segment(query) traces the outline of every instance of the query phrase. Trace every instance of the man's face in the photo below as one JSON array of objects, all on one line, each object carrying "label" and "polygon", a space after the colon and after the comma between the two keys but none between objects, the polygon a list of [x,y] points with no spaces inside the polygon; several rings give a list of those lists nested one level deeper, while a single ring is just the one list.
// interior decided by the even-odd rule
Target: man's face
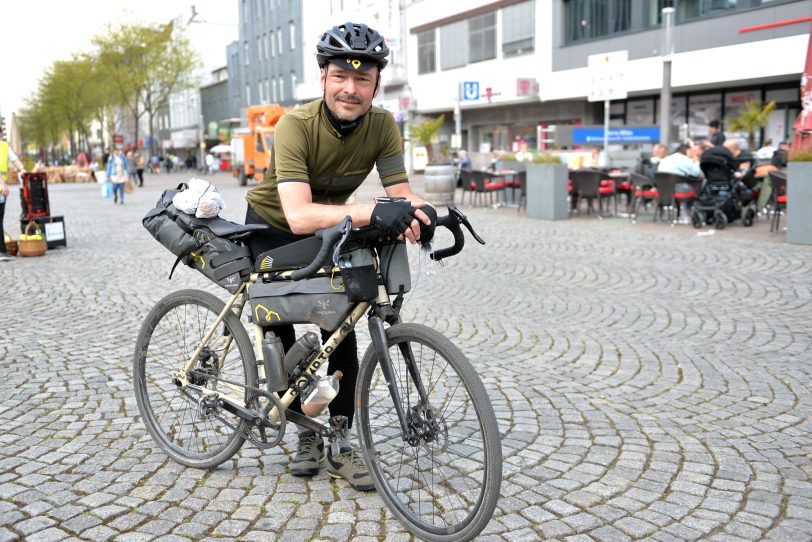
[{"label": "man's face", "polygon": [[378,68],[372,68],[366,71],[356,72],[342,69],[332,63],[328,63],[326,67],[321,70],[321,82],[327,106],[334,115],[339,119],[346,122],[350,122],[356,119],[368,111],[372,104],[372,100],[377,93]]}]

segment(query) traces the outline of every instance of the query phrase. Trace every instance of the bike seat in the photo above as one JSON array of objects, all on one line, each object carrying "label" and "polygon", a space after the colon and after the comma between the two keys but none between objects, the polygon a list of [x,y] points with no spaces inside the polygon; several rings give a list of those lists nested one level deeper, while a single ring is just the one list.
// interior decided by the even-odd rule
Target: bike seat
[{"label": "bike seat", "polygon": [[253,232],[266,230],[269,226],[262,224],[238,224],[218,217],[213,218],[195,218],[189,222],[190,227],[194,228],[200,226],[205,226],[215,235],[220,237],[231,238],[243,236]]}]

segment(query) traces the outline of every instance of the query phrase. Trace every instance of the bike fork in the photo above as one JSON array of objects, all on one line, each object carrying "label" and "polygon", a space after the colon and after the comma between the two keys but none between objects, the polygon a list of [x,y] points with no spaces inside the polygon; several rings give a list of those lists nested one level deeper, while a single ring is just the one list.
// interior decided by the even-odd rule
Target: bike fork
[{"label": "bike fork", "polygon": [[[404,410],[398,386],[388,348],[383,321],[379,316],[374,315],[369,318],[369,329],[372,342],[378,355],[378,359],[383,375],[392,398],[405,440],[409,438],[412,434],[408,421],[408,415]],[[414,359],[409,344],[399,346],[405,359],[410,374],[416,387],[422,402],[427,400],[422,381],[415,365]]]}]

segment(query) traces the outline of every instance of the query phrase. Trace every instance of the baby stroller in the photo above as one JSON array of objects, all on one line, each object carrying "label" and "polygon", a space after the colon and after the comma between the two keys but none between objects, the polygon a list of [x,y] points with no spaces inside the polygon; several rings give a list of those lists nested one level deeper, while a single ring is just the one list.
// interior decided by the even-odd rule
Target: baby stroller
[{"label": "baby stroller", "polygon": [[705,177],[705,182],[692,207],[692,223],[695,228],[700,228],[705,224],[713,224],[716,229],[723,230],[728,223],[740,218],[745,227],[752,226],[755,215],[755,200],[751,188],[746,184],[748,179],[752,179],[752,166],[756,160],[750,158],[751,169],[740,178],[737,179],[738,163],[728,149],[717,146],[704,152],[700,160],[700,167]]}]

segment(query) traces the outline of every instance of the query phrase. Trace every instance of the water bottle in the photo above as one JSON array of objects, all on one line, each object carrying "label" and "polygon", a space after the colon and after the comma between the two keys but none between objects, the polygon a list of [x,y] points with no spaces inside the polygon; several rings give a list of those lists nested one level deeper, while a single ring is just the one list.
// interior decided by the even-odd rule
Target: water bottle
[{"label": "water bottle", "polygon": [[344,374],[340,371],[336,371],[332,374],[324,378],[317,378],[316,384],[312,392],[309,393],[307,397],[302,400],[302,412],[308,416],[314,417],[320,414],[326,405],[332,401],[337,395],[339,388],[339,381]]},{"label": "water bottle", "polygon": [[310,331],[298,339],[285,355],[284,360],[284,367],[288,375],[291,375],[298,365],[305,359],[320,348],[321,344],[318,336],[315,332]]}]

